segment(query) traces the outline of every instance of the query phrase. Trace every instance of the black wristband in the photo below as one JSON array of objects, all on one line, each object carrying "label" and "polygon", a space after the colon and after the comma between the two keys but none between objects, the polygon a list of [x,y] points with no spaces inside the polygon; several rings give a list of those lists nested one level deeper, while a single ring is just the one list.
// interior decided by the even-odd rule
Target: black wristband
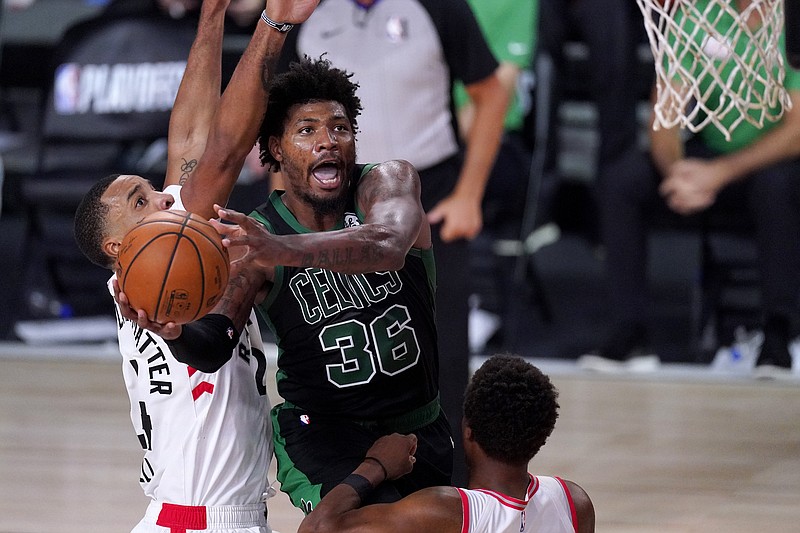
[{"label": "black wristband", "polygon": [[340,483],[349,486],[355,490],[361,501],[363,503],[372,492],[374,488],[367,478],[358,474],[352,473]]},{"label": "black wristband", "polygon": [[181,336],[173,340],[165,340],[168,346],[177,360],[205,373],[213,373],[223,366],[230,358],[239,341],[239,332],[237,332],[231,319],[224,315],[210,313],[196,321],[183,325]]},{"label": "black wristband", "polygon": [[375,457],[369,456],[368,456],[364,458],[364,462],[370,460],[376,463],[382,469],[384,476],[384,481],[388,480],[389,478],[388,472],[387,470],[381,461]]}]

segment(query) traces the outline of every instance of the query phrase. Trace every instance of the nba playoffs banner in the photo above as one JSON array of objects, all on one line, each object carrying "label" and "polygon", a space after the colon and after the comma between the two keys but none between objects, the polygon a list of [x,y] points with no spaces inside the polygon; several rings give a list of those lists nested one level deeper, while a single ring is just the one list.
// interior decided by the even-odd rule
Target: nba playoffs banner
[{"label": "nba playoffs banner", "polygon": [[193,28],[168,21],[137,19],[119,19],[108,21],[94,21],[71,30],[59,51],[54,73],[53,87],[47,103],[47,115],[45,126],[48,136],[75,138],[155,137],[166,134],[170,112],[176,96],[194,35]]}]

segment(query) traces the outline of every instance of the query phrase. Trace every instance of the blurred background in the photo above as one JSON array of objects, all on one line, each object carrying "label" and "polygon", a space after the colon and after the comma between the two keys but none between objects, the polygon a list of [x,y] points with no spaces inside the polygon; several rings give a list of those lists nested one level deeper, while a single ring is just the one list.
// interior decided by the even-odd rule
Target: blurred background
[{"label": "blurred background", "polygon": [[[470,331],[470,346],[474,355],[509,349],[527,356],[573,359],[599,345],[611,325],[603,304],[609,296],[603,273],[604,250],[599,238],[595,186],[603,139],[609,130],[608,114],[616,109],[608,101],[615,98],[634,98],[633,113],[611,119],[611,129],[634,129],[636,149],[646,150],[646,126],[654,65],[639,11],[631,0],[628,12],[614,13],[615,23],[627,26],[630,36],[625,57],[633,84],[619,84],[612,78],[601,87],[597,82],[597,56],[613,64],[612,49],[600,50],[596,36],[587,39],[586,24],[572,21],[572,12],[549,12],[542,3],[532,34],[536,51],[519,76],[517,92],[524,105],[524,123],[520,132],[526,153],[512,182],[518,188],[501,192],[502,197],[526,200],[511,215],[511,229],[487,216],[487,227],[473,243]],[[167,7],[154,0],[5,0],[0,14],[0,178],[3,187],[0,232],[3,247],[0,340],[25,343],[106,342],[115,338],[112,303],[105,291],[107,272],[89,263],[78,252],[71,235],[71,215],[87,184],[112,168],[143,174],[158,183],[164,152],[163,136],[169,109],[161,109],[157,117],[106,126],[73,115],[54,121],[47,99],[57,85],[55,67],[64,59],[82,25],[91,20],[146,19],[158,29],[144,36],[152,47],[184,58],[193,35],[194,2],[184,2],[186,8]],[[653,301],[646,319],[652,330],[651,345],[664,362],[709,363],[718,347],[731,341],[737,326],[752,327],[758,295],[744,270],[737,285],[710,301],[704,280],[703,238],[696,232],[665,223],[650,232],[649,283]],[[224,77],[230,75],[263,5],[234,0],[225,42]],[[261,168],[246,166],[230,205],[246,211],[265,199],[270,186]],[[142,63],[148,61],[142,45],[120,39],[104,55],[129,59],[137,49]],[[750,240],[727,237],[726,250],[746,257],[752,250]],[[114,106],[114,94],[99,94]]]},{"label": "blurred background", "polygon": [[[0,157],[2,174],[2,241],[8,248],[2,259],[6,276],[2,285],[4,305],[0,319],[0,339],[47,343],[70,341],[97,342],[113,338],[107,326],[113,310],[103,288],[109,272],[91,264],[77,252],[70,221],[80,198],[93,181],[113,172],[138,173],[161,187],[166,153],[165,135],[172,103],[195,32],[199,4],[198,0],[14,0],[2,2],[0,25]],[[233,0],[227,14],[222,79],[228,80],[263,8],[263,2]],[[268,183],[259,167],[253,176],[246,167],[241,174],[234,198],[254,198],[253,202],[237,202],[242,209],[248,209],[268,193]],[[79,83],[75,65],[88,65]]]},{"label": "blurred background", "polygon": [[[514,91],[520,119],[506,129],[498,165],[487,186],[483,231],[470,243],[469,338],[471,371],[491,353],[510,350],[530,359],[551,376],[560,389],[561,417],[552,439],[530,471],[565,476],[585,486],[596,504],[599,530],[625,532],[751,531],[760,525],[771,531],[796,531],[800,472],[797,417],[800,370],[795,353],[794,379],[772,383],[749,378],[759,349],[760,298],[751,228],[698,226],[655,217],[647,235],[649,297],[645,315],[651,349],[667,364],[659,373],[604,376],[576,370],[578,357],[602,345],[613,327],[606,251],[599,231],[599,182],[616,172],[618,154],[646,155],[654,61],[635,0],[470,0],[481,24],[500,24],[510,9],[526,9],[524,41],[508,42],[509,56],[521,56]],[[138,173],[161,185],[169,112],[194,34],[199,0],[0,0],[0,362],[0,405],[0,475],[11,481],[0,485],[2,531],[124,531],[137,521],[147,503],[135,481],[142,452],[132,433],[120,373],[113,303],[105,287],[109,274],[80,255],[72,235],[72,216],[79,200],[94,180],[113,172]],[[231,0],[224,43],[223,82],[229,78],[263,7],[263,1]],[[270,178],[256,162],[248,161],[231,198],[231,207],[246,212],[264,201],[270,190]],[[269,504],[271,525],[284,533],[295,529],[301,515],[281,492]],[[270,345],[269,376],[275,373],[277,349]],[[279,401],[273,378],[268,380],[273,405]],[[90,65],[79,83],[74,65]]]}]

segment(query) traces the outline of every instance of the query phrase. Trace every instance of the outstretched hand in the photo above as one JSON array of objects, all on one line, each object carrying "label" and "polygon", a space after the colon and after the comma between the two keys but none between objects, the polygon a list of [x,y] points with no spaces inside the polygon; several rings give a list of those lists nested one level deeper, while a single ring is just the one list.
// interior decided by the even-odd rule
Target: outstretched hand
[{"label": "outstretched hand", "polygon": [[[236,268],[240,263],[245,262],[256,267],[267,268],[275,266],[271,259],[276,256],[278,242],[275,236],[268,232],[265,227],[247,215],[231,209],[224,209],[215,203],[214,208],[221,220],[212,219],[210,222],[223,238],[222,243],[229,251],[232,267]],[[221,223],[222,218],[230,223]]]},{"label": "outstretched hand", "polygon": [[388,480],[392,480],[397,479],[411,472],[416,459],[414,456],[417,448],[417,438],[414,434],[404,435],[397,433],[380,437],[369,449],[366,454],[366,457],[372,457],[378,460],[386,470]]},{"label": "outstretched hand", "polygon": [[163,324],[152,321],[148,318],[147,314],[143,309],[136,310],[131,306],[127,296],[120,288],[118,280],[114,279],[112,283],[114,294],[114,298],[117,303],[120,313],[123,318],[133,321],[141,328],[152,332],[166,340],[173,340],[179,337],[182,332],[182,326],[174,322],[170,322]]}]

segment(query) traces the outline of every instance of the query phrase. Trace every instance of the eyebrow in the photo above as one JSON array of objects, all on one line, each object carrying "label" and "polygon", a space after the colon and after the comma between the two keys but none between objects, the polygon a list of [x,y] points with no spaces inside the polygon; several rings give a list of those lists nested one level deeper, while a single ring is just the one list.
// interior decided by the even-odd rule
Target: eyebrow
[{"label": "eyebrow", "polygon": [[297,125],[305,123],[318,123],[322,121],[319,117],[304,117],[297,119],[295,122]]},{"label": "eyebrow", "polygon": [[127,196],[128,203],[131,199],[133,197],[142,189],[142,185],[141,184],[137,184],[129,193]]},{"label": "eyebrow", "polygon": [[329,120],[338,121],[349,121],[347,113],[343,112],[335,112],[330,115],[330,117],[321,117],[318,115],[303,116],[295,121],[296,124],[305,123],[318,123]]}]

